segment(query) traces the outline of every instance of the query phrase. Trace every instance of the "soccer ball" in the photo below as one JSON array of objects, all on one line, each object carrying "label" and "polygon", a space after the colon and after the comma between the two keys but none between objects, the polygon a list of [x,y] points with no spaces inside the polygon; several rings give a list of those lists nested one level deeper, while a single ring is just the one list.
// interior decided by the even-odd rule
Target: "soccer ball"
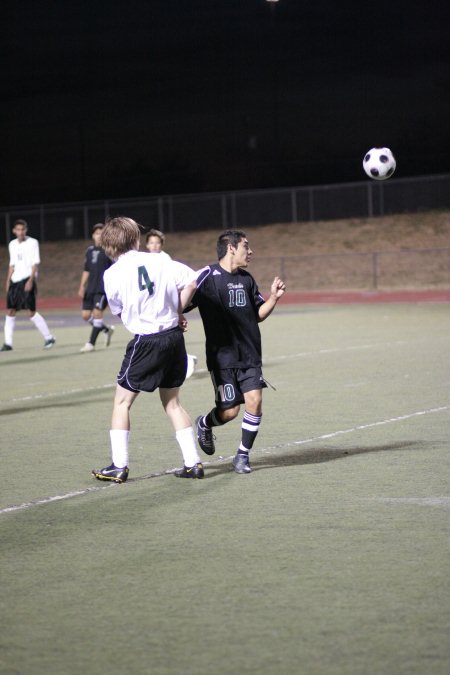
[{"label": "soccer ball", "polygon": [[385,180],[392,176],[396,167],[396,161],[390,149],[385,147],[376,147],[369,150],[364,156],[363,165],[364,170],[369,177],[376,180]]}]

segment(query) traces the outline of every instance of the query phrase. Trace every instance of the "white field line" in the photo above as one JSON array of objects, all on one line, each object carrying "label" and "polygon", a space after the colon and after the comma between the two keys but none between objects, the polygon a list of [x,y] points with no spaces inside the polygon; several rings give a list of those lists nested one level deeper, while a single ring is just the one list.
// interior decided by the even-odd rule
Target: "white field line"
[{"label": "white field line", "polygon": [[[273,356],[264,359],[265,364],[278,361],[299,358],[350,351],[370,349],[375,347],[386,347],[392,345],[399,345],[404,344],[403,340],[390,343],[378,343],[348,346],[343,348],[332,348],[301,352],[290,354]],[[115,388],[116,382],[112,383],[104,384],[89,387],[77,388],[59,391],[12,398],[8,400],[0,401],[0,405],[5,405],[15,403],[20,403],[66,396],[92,391]],[[207,369],[196,369],[194,373],[201,374],[208,372]]]},{"label": "white field line", "polygon": [[[341,435],[353,433],[407,420],[421,416],[438,413],[450,410],[450,405],[445,405],[414,412],[407,414],[370,423],[356,426],[309,438],[273,445],[253,451],[253,454],[266,453],[282,448],[295,447],[330,439]],[[13,512],[20,511],[33,507],[84,495],[101,490],[121,487],[122,490],[125,487],[114,484],[108,484],[105,486],[95,486],[76,491],[35,500],[17,505],[8,506],[0,510],[0,515]],[[146,479],[172,474],[176,468],[149,474],[143,476],[137,477],[126,484],[129,487],[136,483]],[[233,456],[227,457],[219,456],[216,461],[202,462],[206,466],[215,465],[231,459]]]},{"label": "white field line", "polygon": [[57,397],[68,396],[75,394],[112,388],[116,387],[116,383],[110,383],[88,387],[77,388],[54,392],[50,392],[43,394],[37,394],[21,397],[12,398],[8,401],[0,401],[0,406],[9,403],[27,402],[37,400],[47,399]]},{"label": "white field line", "polygon": [[401,497],[397,498],[393,497],[388,497],[374,498],[376,501],[395,504],[404,504],[411,505],[427,506],[450,507],[450,496],[443,496],[436,497]]}]

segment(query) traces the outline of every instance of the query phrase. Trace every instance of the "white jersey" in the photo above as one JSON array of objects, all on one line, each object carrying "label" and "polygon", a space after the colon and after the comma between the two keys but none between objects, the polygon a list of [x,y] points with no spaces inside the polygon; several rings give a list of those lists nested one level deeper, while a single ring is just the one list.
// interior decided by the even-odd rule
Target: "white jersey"
[{"label": "white jersey", "polygon": [[31,237],[26,237],[22,242],[17,239],[12,240],[9,245],[10,266],[15,267],[10,280],[14,283],[21,281],[31,276],[33,265],[37,265],[40,263],[39,244],[37,240]]},{"label": "white jersey", "polygon": [[179,318],[179,292],[196,279],[196,273],[190,268],[182,263],[171,260],[169,256],[133,250],[122,255],[104,274],[104,286],[111,312],[115,315],[120,315],[125,327],[133,334],[145,335],[154,334],[177,326]]}]

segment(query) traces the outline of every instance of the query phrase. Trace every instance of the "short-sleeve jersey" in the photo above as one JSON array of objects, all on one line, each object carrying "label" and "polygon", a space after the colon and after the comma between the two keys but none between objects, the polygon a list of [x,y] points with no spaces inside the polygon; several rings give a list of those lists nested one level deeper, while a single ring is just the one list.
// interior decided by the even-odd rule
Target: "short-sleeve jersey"
[{"label": "short-sleeve jersey", "polygon": [[177,326],[179,318],[179,292],[196,279],[196,273],[189,267],[159,254],[132,250],[120,256],[117,261],[104,272],[104,285],[111,312],[115,315],[120,315],[125,327],[133,334],[145,335],[154,334]]},{"label": "short-sleeve jersey", "polygon": [[206,357],[208,370],[234,368],[260,367],[262,363],[261,348],[261,337],[258,322],[258,309],[265,302],[252,275],[243,269],[230,273],[217,264],[213,264],[200,272],[197,282],[198,286],[191,305],[197,306],[200,312],[206,337]]},{"label": "short-sleeve jersey", "polygon": [[12,240],[9,244],[9,248],[10,266],[15,267],[11,277],[11,281],[16,283],[30,277],[33,265],[40,264],[39,244],[36,239],[27,236],[22,242],[17,239]]},{"label": "short-sleeve jersey", "polygon": [[89,275],[86,287],[86,294],[104,293],[104,289],[103,276],[105,271],[113,264],[111,259],[109,258],[101,247],[91,245],[86,249],[84,264],[84,271],[89,272]]}]

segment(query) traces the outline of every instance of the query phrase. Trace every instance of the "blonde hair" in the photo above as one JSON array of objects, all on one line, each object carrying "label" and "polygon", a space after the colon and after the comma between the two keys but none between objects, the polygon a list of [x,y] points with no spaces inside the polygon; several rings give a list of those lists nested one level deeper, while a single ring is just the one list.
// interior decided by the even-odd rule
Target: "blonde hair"
[{"label": "blonde hair", "polygon": [[109,258],[116,260],[121,255],[133,249],[138,250],[140,242],[140,226],[137,222],[130,218],[122,216],[117,216],[107,220],[101,234],[101,245]]}]

